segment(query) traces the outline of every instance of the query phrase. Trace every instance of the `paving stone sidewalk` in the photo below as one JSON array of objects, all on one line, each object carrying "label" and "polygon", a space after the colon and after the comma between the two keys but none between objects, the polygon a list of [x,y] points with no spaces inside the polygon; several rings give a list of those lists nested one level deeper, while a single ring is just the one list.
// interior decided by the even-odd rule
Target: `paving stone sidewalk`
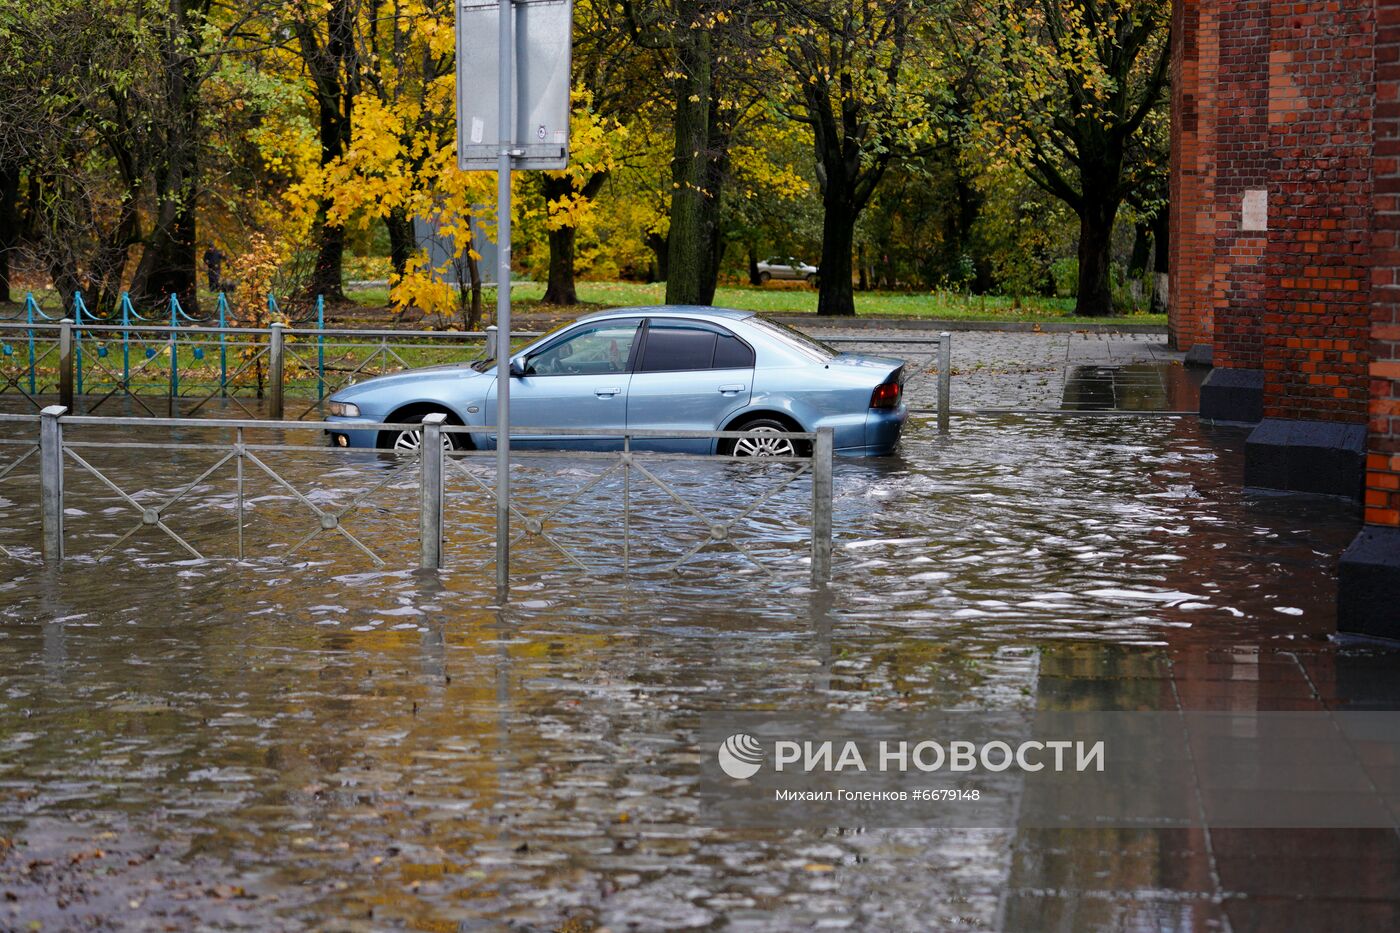
[{"label": "paving stone sidewalk", "polygon": [[[1163,334],[1092,333],[1021,333],[974,331],[953,331],[953,353],[952,405],[954,409],[980,408],[1059,409],[1067,380],[1078,366],[1118,366],[1145,362],[1180,363],[1185,354],[1169,349]],[[906,330],[813,330],[814,336],[909,338],[932,336]],[[930,383],[911,395],[911,404],[933,404],[931,398],[924,398],[933,389]],[[880,353],[879,345],[858,348]]]}]

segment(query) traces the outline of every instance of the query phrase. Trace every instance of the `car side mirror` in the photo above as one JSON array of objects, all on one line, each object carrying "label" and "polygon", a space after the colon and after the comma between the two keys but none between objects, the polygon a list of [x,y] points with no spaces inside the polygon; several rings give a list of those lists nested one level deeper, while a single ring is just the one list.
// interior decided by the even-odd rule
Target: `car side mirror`
[{"label": "car side mirror", "polygon": [[527,375],[527,370],[520,365],[521,364],[512,358],[509,363],[509,367],[508,372],[511,377],[523,377]]}]

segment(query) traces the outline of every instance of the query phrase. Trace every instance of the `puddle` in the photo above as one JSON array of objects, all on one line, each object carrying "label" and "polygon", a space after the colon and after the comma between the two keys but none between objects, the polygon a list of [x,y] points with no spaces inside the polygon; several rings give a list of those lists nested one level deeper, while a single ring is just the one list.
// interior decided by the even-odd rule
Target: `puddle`
[{"label": "puddle", "polygon": [[1166,411],[1187,412],[1199,410],[1199,390],[1205,371],[1189,368],[1174,362],[1139,362],[1116,365],[1107,364],[1073,366],[1067,374],[1061,408],[1068,410],[1095,411]]},{"label": "puddle", "polygon": [[[720,831],[696,825],[694,729],[699,712],[732,709],[1020,708],[1042,704],[1096,708],[1172,708],[1173,703],[1393,702],[1393,657],[1332,643],[1335,561],[1358,527],[1352,510],[1336,503],[1253,499],[1239,488],[1244,434],[1183,420],[1013,417],[956,419],[947,438],[918,420],[896,458],[837,462],[834,579],[826,594],[804,584],[801,483],[775,496],[738,525],[745,544],[777,571],[776,582],[721,548],[673,578],[642,561],[635,575],[577,573],[548,545],[519,549],[520,579],[508,609],[495,608],[483,532],[464,488],[446,533],[453,566],[438,577],[368,566],[349,543],[331,536],[291,564],[275,560],[182,562],[158,532],[133,536],[119,561],[80,556],[131,526],[137,516],[95,482],[70,475],[70,527],[78,556],[58,574],[0,561],[0,836],[17,841],[8,859],[0,851],[0,887],[17,894],[0,908],[0,927],[36,919],[56,928],[99,916],[132,928],[190,926],[295,929],[582,929],[786,929],[1073,928],[1075,915],[1138,929],[1166,916],[1186,929],[1219,925],[1225,911],[1254,906],[1252,882],[1178,870],[1210,857],[1200,837],[1141,832],[1131,851],[1097,833],[1048,837],[1008,831]],[[374,550],[413,561],[416,476],[391,482],[350,527]],[[599,566],[620,564],[614,489],[605,483],[570,509],[560,538]],[[702,462],[677,473],[698,509],[734,517],[760,495],[766,481]],[[232,538],[226,477],[193,490],[170,524],[212,551]],[[312,452],[281,467],[299,487],[366,488],[384,477],[377,458],[350,465]],[[544,508],[587,482],[597,464],[570,461],[521,478],[528,508]],[[660,509],[665,497],[635,488],[637,517],[664,558],[692,538]],[[146,457],[106,450],[103,461],[122,482],[178,491],[182,480]],[[253,539],[271,549],[307,531],[293,505],[268,499]],[[32,543],[38,527],[8,505],[0,516],[0,545]],[[23,502],[23,474],[0,485],[0,496]],[[208,465],[191,456],[174,461],[182,472]]]}]

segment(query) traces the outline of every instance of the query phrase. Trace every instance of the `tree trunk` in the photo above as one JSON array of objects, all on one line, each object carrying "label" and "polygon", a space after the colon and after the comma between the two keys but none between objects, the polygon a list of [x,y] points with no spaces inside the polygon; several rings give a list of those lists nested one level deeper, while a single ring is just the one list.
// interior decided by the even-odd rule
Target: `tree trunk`
[{"label": "tree trunk", "polygon": [[663,282],[668,280],[669,236],[664,237],[654,232],[646,234],[644,241],[646,246],[653,251],[654,257],[651,281],[656,282]]},{"label": "tree trunk", "polygon": [[706,254],[707,264],[705,268],[698,303],[707,306],[713,305],[720,267],[728,244],[723,237],[722,230],[716,216],[707,222],[708,232],[708,248]]},{"label": "tree trunk", "polygon": [[21,236],[18,203],[21,178],[19,166],[7,163],[0,163],[0,303],[12,302],[11,286],[13,257]]},{"label": "tree trunk", "polygon": [[[543,299],[544,303],[566,306],[578,304],[575,282],[576,228],[571,226],[548,230],[549,260],[547,289]],[[569,175],[560,176],[549,173],[539,173],[541,188],[547,206],[577,196],[589,201],[596,196],[607,179],[607,171],[594,172],[579,188],[574,177]]]},{"label": "tree trunk", "polygon": [[721,194],[729,166],[730,130],[726,127],[720,104],[714,102],[721,100],[720,89],[712,83],[711,90],[712,102],[706,139],[707,145],[703,164],[704,174],[704,196],[701,207],[703,231],[707,248],[699,298],[699,304],[713,305],[720,269],[728,244],[724,231],[721,214]]},{"label": "tree trunk", "polygon": [[569,226],[548,230],[549,250],[549,263],[547,288],[542,300],[544,304],[568,306],[578,304],[575,282],[574,260],[576,239],[576,228]]},{"label": "tree trunk", "polygon": [[1170,306],[1169,282],[1170,262],[1170,234],[1169,211],[1164,205],[1152,225],[1152,230],[1155,254],[1154,261],[1154,286],[1151,307],[1153,313],[1166,314]]},{"label": "tree trunk", "polygon": [[[303,55],[315,85],[319,123],[320,165],[325,168],[335,162],[349,147],[359,70],[355,31],[357,7],[351,0],[330,0],[327,7],[327,42],[322,46],[316,27],[308,21],[298,21],[296,27]],[[317,256],[309,287],[310,291],[332,301],[344,301],[342,274],[346,238],[344,228],[329,221],[330,197],[320,200],[315,221]]]},{"label": "tree trunk", "polygon": [[748,276],[749,284],[753,286],[758,286],[762,284],[758,267],[758,256],[755,244],[750,243],[747,250],[748,264]]},{"label": "tree trunk", "polygon": [[857,271],[858,275],[857,290],[863,292],[869,291],[870,287],[870,277],[868,271],[866,254],[867,250],[866,244],[862,242],[858,247],[858,252]]},{"label": "tree trunk", "polygon": [[469,246],[466,255],[470,286],[470,309],[467,324],[467,330],[472,331],[477,330],[483,318],[482,281],[479,263],[474,254],[474,243]]},{"label": "tree trunk", "polygon": [[182,0],[171,0],[163,40],[165,113],[166,129],[161,155],[155,170],[156,209],[151,231],[133,277],[130,290],[134,298],[153,304],[175,294],[185,312],[192,315],[198,312],[197,276],[198,272],[196,226],[199,168],[200,87],[197,31],[190,17],[202,11],[200,2],[188,5]]},{"label": "tree trunk", "polygon": [[158,211],[156,222],[132,280],[131,291],[134,301],[150,304],[166,301],[173,293],[187,314],[194,315],[198,312],[197,277],[196,209],[193,203],[194,191],[182,184],[183,191],[170,193]]},{"label": "tree trunk", "polygon": [[343,227],[330,223],[327,218],[328,202],[323,202],[317,214],[316,223],[318,244],[317,256],[309,284],[309,294],[322,296],[328,301],[336,302],[344,300],[343,283],[343,262],[345,246],[345,235]]},{"label": "tree trunk", "polygon": [[819,278],[818,315],[829,316],[855,316],[852,278],[852,259],[854,231],[857,214],[850,204],[836,192],[833,180],[828,179],[828,196],[825,200],[822,249]]},{"label": "tree trunk", "polygon": [[1113,314],[1113,303],[1110,272],[1112,231],[1119,203],[1109,199],[1091,200],[1087,196],[1080,214],[1078,288],[1075,315],[1088,317],[1107,316]]},{"label": "tree trunk", "polygon": [[1151,254],[1150,222],[1138,222],[1134,228],[1134,240],[1128,268],[1128,274],[1130,278],[1137,278],[1142,276],[1146,271]]},{"label": "tree trunk", "polygon": [[671,169],[673,183],[665,276],[667,304],[700,304],[705,290],[704,283],[710,267],[709,252],[711,246],[706,228],[705,191],[707,152],[709,142],[712,75],[711,42],[708,32],[698,31],[678,48],[680,76],[675,80],[674,148]]},{"label": "tree trunk", "polygon": [[402,276],[417,247],[413,221],[408,217],[404,208],[400,207],[392,209],[384,221],[389,236],[391,267],[395,275]]}]

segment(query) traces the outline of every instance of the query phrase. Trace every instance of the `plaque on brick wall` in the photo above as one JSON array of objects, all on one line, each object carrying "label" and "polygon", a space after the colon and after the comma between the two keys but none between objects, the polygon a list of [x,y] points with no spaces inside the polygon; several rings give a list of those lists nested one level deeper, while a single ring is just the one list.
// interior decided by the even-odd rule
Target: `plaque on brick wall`
[{"label": "plaque on brick wall", "polygon": [[1249,189],[1244,193],[1242,212],[1242,231],[1268,231],[1268,193],[1266,189]]}]

